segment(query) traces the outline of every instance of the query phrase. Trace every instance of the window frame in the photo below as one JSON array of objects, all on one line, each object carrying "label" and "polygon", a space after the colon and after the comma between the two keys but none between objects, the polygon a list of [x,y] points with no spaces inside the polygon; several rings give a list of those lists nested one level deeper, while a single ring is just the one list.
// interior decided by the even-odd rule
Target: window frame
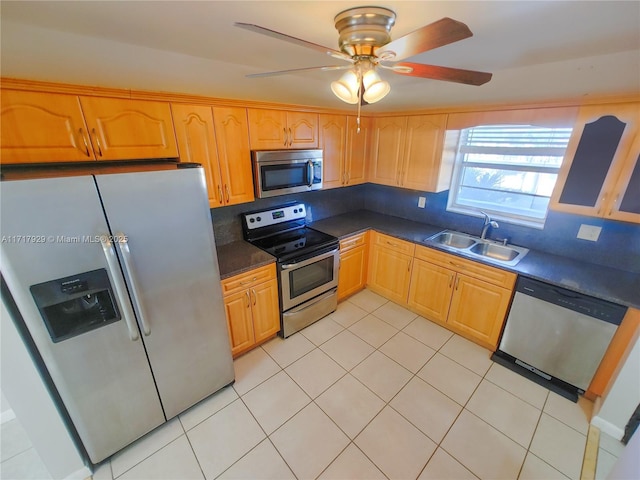
[{"label": "window frame", "polygon": [[[548,196],[549,201],[543,217],[539,217],[491,208],[491,203],[481,206],[473,206],[458,202],[458,197],[465,168],[471,163],[476,163],[478,167],[490,169],[550,174],[555,174],[557,183],[573,128],[572,126],[562,125],[535,125],[525,121],[517,123],[489,123],[482,125],[474,125],[458,130],[447,130],[446,136],[457,136],[454,149],[452,175],[446,209],[447,211],[477,217],[483,217],[483,212],[489,215],[494,219],[513,224],[539,229],[543,229],[545,224],[553,191]],[[483,154],[521,155],[524,150],[520,150],[519,147],[495,147],[469,146],[465,143],[467,138],[466,131],[482,127],[495,129],[504,128],[545,128],[562,129],[566,131],[567,143],[564,147],[559,166],[551,166],[501,163],[497,162],[464,162],[465,155],[472,153]],[[547,146],[545,147],[533,147],[525,151],[533,152],[537,156],[559,156],[558,147]],[[529,195],[533,197],[540,196],[523,192],[519,194]],[[496,189],[493,191],[505,191]]]}]

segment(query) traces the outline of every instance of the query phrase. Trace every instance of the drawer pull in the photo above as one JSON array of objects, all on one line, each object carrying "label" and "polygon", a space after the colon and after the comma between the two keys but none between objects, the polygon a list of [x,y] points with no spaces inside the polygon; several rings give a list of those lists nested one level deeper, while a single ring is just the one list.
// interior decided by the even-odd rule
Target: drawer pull
[{"label": "drawer pull", "polygon": [[391,241],[386,241],[386,243],[392,246],[396,247],[400,246],[396,243],[390,242]]},{"label": "drawer pull", "polygon": [[342,245],[345,248],[354,245],[358,243],[358,240],[353,240],[348,242],[347,242]]},{"label": "drawer pull", "polygon": [[254,276],[251,280],[242,281],[241,280],[240,285],[246,285],[255,282],[257,279],[258,278]]},{"label": "drawer pull", "polygon": [[458,264],[452,261],[449,261],[448,263],[456,267],[460,268],[464,268],[464,266],[460,264]]}]

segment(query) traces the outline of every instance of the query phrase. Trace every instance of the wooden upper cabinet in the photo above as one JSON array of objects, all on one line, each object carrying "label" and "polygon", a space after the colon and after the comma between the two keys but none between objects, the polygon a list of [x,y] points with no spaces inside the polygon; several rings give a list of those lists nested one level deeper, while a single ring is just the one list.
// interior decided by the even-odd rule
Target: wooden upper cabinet
[{"label": "wooden upper cabinet", "polygon": [[373,124],[371,144],[371,151],[368,177],[371,182],[385,185],[398,186],[404,146],[404,137],[407,121],[407,117],[378,117],[373,120]]},{"label": "wooden upper cabinet", "polygon": [[213,111],[218,155],[220,162],[220,173],[222,180],[222,191],[226,205],[250,202],[254,200],[254,191],[249,140],[249,135],[246,109],[239,107],[214,107]]},{"label": "wooden upper cabinet", "polygon": [[246,109],[172,104],[171,106],[181,162],[200,162],[205,169],[210,208],[253,201],[253,185],[246,113]]},{"label": "wooden upper cabinet", "polygon": [[377,117],[373,122],[369,171],[369,180],[374,183],[435,192],[449,189],[452,162],[443,163],[442,156],[446,126],[446,115],[421,115],[419,116],[391,117]]},{"label": "wooden upper cabinet", "polygon": [[630,217],[625,215],[618,216],[616,204],[620,205],[627,192],[629,185],[634,189],[627,198],[637,198],[637,188],[629,183],[620,182],[622,171],[630,175],[636,170],[637,156],[629,153],[640,130],[640,103],[588,106],[581,108],[567,148],[564,160],[550,202],[550,209],[584,215],[626,219],[636,222],[640,209],[628,206]]},{"label": "wooden upper cabinet", "polygon": [[408,117],[404,145],[404,155],[400,181],[401,187],[424,191],[437,192],[445,190],[449,188],[453,164],[451,161],[445,165],[442,161],[442,156],[444,137],[446,129],[446,115],[422,115]]},{"label": "wooden upper cabinet", "polygon": [[344,185],[346,180],[345,169],[345,161],[347,121],[346,116],[341,115],[319,114],[319,146],[323,151],[323,189],[338,187]]},{"label": "wooden upper cabinet", "polygon": [[257,109],[248,109],[249,132],[251,149],[258,150],[270,150],[294,148],[300,149],[305,148],[318,148],[318,114],[277,110]]},{"label": "wooden upper cabinet", "polygon": [[95,159],[78,97],[71,95],[5,90],[1,90],[1,113],[0,120],[1,134],[0,161],[5,164],[59,162],[91,161]]},{"label": "wooden upper cabinet", "polygon": [[173,158],[178,157],[178,153],[169,103],[162,102],[82,96],[80,101],[92,142],[95,155],[98,160],[115,160]]},{"label": "wooden upper cabinet", "polygon": [[611,195],[604,210],[605,218],[630,222],[640,223],[640,131],[636,136],[635,140],[631,147],[630,152],[624,165],[613,188],[613,195]]},{"label": "wooden upper cabinet", "polygon": [[345,185],[354,185],[366,182],[366,160],[370,151],[370,143],[372,128],[372,118],[360,117],[360,132],[357,132],[357,118],[353,116],[347,116],[347,140],[344,171],[346,175]]},{"label": "wooden upper cabinet", "polygon": [[189,105],[172,104],[173,121],[178,145],[181,162],[194,162],[202,164],[205,172],[209,202],[210,207],[220,206],[223,202],[220,173],[212,111],[210,107]]}]

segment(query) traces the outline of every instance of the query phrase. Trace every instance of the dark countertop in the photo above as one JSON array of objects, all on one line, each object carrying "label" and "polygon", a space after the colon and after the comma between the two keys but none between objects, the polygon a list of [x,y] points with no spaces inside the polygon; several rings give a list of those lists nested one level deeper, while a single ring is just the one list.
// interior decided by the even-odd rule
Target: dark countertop
[{"label": "dark countertop", "polygon": [[[441,246],[425,239],[445,229],[438,226],[415,222],[366,210],[360,210],[312,222],[311,227],[342,239],[351,235],[371,229],[409,241],[476,261],[588,295],[622,305],[640,308],[640,274],[629,272],[530,249],[529,253],[515,266],[506,266],[490,260],[479,259]],[[222,279],[274,262],[275,258],[245,241],[239,241],[217,247],[221,275]]]},{"label": "dark countertop", "polygon": [[243,240],[221,245],[216,247],[220,272],[221,280],[271,263],[275,263],[276,259],[271,255]]},{"label": "dark countertop", "polygon": [[530,249],[529,253],[515,266],[505,266],[489,259],[485,260],[446,248],[438,244],[424,240],[446,228],[416,222],[363,210],[324,219],[313,223],[311,227],[342,238],[371,229],[422,245],[493,266],[581,293],[622,305],[640,308],[640,275],[600,265],[589,263]]}]

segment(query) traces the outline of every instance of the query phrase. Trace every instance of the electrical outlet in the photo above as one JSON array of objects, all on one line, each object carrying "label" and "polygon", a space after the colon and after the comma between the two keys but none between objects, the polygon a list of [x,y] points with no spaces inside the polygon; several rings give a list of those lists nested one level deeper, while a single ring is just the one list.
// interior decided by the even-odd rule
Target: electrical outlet
[{"label": "electrical outlet", "polygon": [[418,202],[418,207],[421,208],[425,208],[426,204],[426,197],[419,197]]},{"label": "electrical outlet", "polygon": [[592,241],[597,241],[601,232],[602,227],[589,225],[585,224],[582,224],[579,229],[577,236],[577,238]]}]

